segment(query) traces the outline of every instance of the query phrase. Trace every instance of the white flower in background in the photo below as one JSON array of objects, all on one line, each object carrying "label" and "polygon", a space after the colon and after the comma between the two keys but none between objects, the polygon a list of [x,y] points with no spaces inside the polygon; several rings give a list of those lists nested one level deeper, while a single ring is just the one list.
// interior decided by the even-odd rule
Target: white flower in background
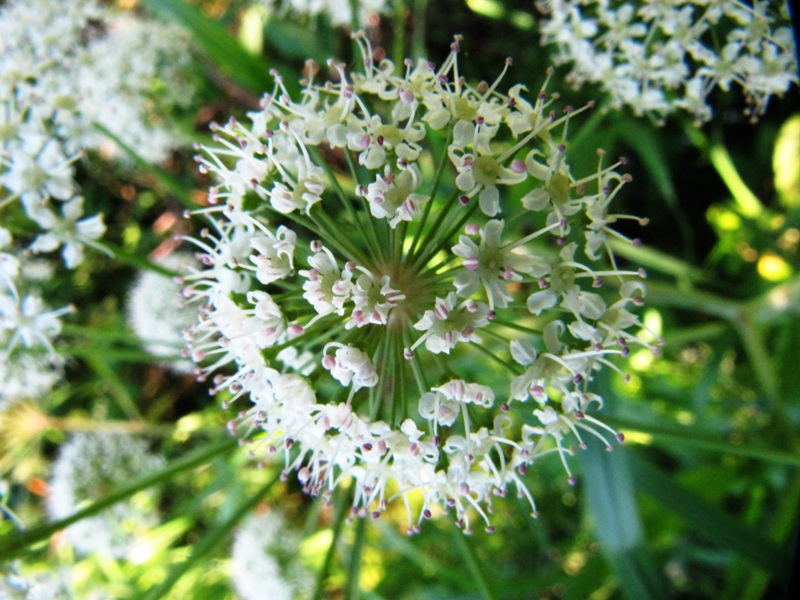
[{"label": "white flower in background", "polygon": [[0,566],[0,599],[5,600],[68,600],[74,597],[62,573],[52,572],[40,572],[29,574],[21,573],[21,566],[17,563],[7,563]]},{"label": "white flower in background", "polygon": [[[70,516],[89,502],[100,500],[113,490],[162,467],[164,459],[149,452],[145,441],[126,435],[103,433],[81,433],[73,435],[61,448],[58,457],[53,465],[47,500],[47,511],[51,519],[56,520]],[[112,506],[95,516],[81,520],[66,529],[67,538],[79,554],[97,553],[121,559],[129,557],[143,534],[158,524],[158,518],[153,491],[144,491]]]},{"label": "white flower in background", "polygon": [[[0,6],[0,101],[15,102],[22,128],[32,128],[34,134],[42,133],[44,141],[57,138],[70,155],[82,150],[113,146],[107,136],[95,129],[95,122],[109,129],[143,158],[153,162],[163,161],[172,149],[186,144],[186,139],[165,115],[188,106],[195,90],[186,75],[192,70],[188,36],[175,27],[114,10],[95,0],[41,0],[27,1],[15,0]],[[117,157],[127,160],[126,156],[120,152]]]},{"label": "white flower in background", "polygon": [[250,515],[235,532],[231,558],[231,568],[234,587],[241,600],[295,600],[310,597],[313,591],[313,577],[298,560],[300,539],[288,526],[283,516],[275,510],[271,510]]},{"label": "white flower in background", "polygon": [[[374,65],[370,46],[359,34],[365,71],[350,73],[331,60],[339,75],[337,83],[307,83],[299,102],[291,99],[278,77],[249,124],[234,120],[214,126],[216,145],[202,148],[198,166],[217,180],[211,196],[221,205],[197,211],[211,225],[192,239],[204,268],[186,275],[184,295],[200,312],[188,340],[199,378],[213,380],[212,393],[224,395],[224,406],[250,402],[227,424],[231,433],[251,438],[269,455],[283,455],[285,479],[294,472],[308,494],[329,496],[345,480],[355,481],[352,515],[379,517],[394,498],[408,506],[407,532],[414,533],[436,510],[447,512],[467,532],[476,513],[490,531],[491,498],[516,492],[537,509],[520,474],[543,455],[566,449],[570,438],[580,444],[579,425],[556,438],[541,426],[537,411],[552,410],[572,424],[578,417],[571,397],[589,397],[594,374],[635,343],[639,321],[624,307],[639,303],[642,288],[626,288],[626,281],[644,274],[617,269],[604,238],[586,237],[586,228],[604,236],[619,216],[608,214],[608,202],[629,179],[615,173],[620,161],[579,179],[573,177],[565,158],[567,126],[583,108],[556,113],[553,97],[543,88],[530,103],[521,97],[522,86],[512,87],[513,98],[498,91],[502,79],[472,87],[458,75],[459,40],[441,67],[408,61],[399,73],[389,61]],[[610,308],[598,296],[605,278],[626,290]],[[602,436],[610,433],[597,424],[589,429]],[[434,153],[433,137],[448,148]],[[598,262],[609,256],[611,268]],[[335,156],[327,166],[316,162]]]},{"label": "white flower in background", "polygon": [[749,105],[747,112],[754,119],[763,114],[772,96],[780,96],[798,83],[798,64],[787,1],[760,0],[750,3],[733,0],[698,2],[688,0],[630,3],[617,0],[542,0],[537,4],[545,17],[542,26],[542,44],[553,46],[555,63],[571,63],[569,78],[575,86],[596,83],[609,95],[614,109],[627,105],[638,115],[650,115],[661,121],[675,110],[685,110],[701,122],[713,117],[708,95],[716,88],[726,93],[735,87],[740,88]]},{"label": "white flower in background", "polygon": [[[181,285],[169,276],[153,271],[141,271],[128,295],[126,310],[128,325],[141,340],[145,350],[158,359],[173,358],[162,362],[165,367],[178,373],[189,373],[192,368],[192,362],[178,358],[185,347],[184,332],[194,324],[196,317],[196,309],[185,305],[180,296]],[[197,263],[191,255],[179,252],[170,255],[158,263],[161,267],[178,273],[197,267]]]},{"label": "white flower in background", "polygon": [[371,15],[386,13],[389,9],[387,0],[358,0],[354,2],[350,0],[260,0],[261,4],[271,11],[277,11],[278,15],[282,15],[287,12],[294,15],[306,15],[313,18],[323,15],[335,26],[351,29],[353,25],[353,6],[357,7],[358,27],[366,27],[369,23],[369,19]]}]

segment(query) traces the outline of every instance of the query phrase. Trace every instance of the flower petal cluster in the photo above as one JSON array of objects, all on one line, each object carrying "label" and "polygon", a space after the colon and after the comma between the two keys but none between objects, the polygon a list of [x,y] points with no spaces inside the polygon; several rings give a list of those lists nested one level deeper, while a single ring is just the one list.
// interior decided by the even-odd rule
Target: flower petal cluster
[{"label": "flower petal cluster", "polygon": [[[12,237],[0,226],[0,409],[15,400],[26,398],[37,398],[49,392],[61,377],[64,360],[55,350],[54,343],[61,330],[61,317],[75,310],[70,305],[54,310],[45,304],[37,279],[46,279],[52,270],[25,257],[20,260],[8,247]],[[21,277],[22,270],[27,271],[28,277]]]},{"label": "flower petal cluster", "polygon": [[283,515],[274,510],[255,513],[249,516],[235,532],[231,558],[232,579],[238,595],[243,600],[258,600],[264,598],[279,600],[291,600],[311,597],[313,577],[298,560],[300,537],[291,530]]},{"label": "flower petal cluster", "polygon": [[[157,358],[177,358],[184,349],[184,331],[193,325],[197,314],[180,299],[181,284],[167,276],[154,271],[142,271],[128,294],[126,310],[129,326],[141,341],[145,350]],[[159,261],[159,266],[177,272],[183,272],[195,264],[194,258],[186,253],[174,253]],[[189,373],[192,367],[192,362],[185,360],[165,360],[163,366],[177,373]]]},{"label": "flower petal cluster", "polygon": [[[207,206],[195,212],[209,225],[187,241],[196,247],[201,266],[185,275],[184,296],[198,308],[199,320],[188,334],[199,379],[210,379],[224,406],[241,406],[228,430],[283,461],[285,478],[294,473],[309,494],[328,496],[345,480],[354,480],[352,515],[379,517],[393,498],[406,501],[410,534],[426,519],[445,511],[467,532],[476,512],[490,530],[492,499],[514,490],[536,508],[521,475],[538,457],[555,452],[567,453],[567,437],[581,444],[580,431],[615,436],[593,417],[591,384],[596,372],[627,353],[641,324],[628,307],[641,305],[643,272],[618,268],[608,240],[622,237],[611,225],[630,216],[610,212],[609,203],[630,180],[601,154],[598,168],[584,178],[573,177],[567,158],[567,124],[588,107],[555,111],[556,98],[544,88],[529,102],[521,85],[501,94],[501,79],[469,86],[458,72],[460,41],[456,39],[444,64],[373,62],[368,40],[356,34],[364,55],[365,70],[353,73],[331,60],[332,82],[307,82],[297,100],[290,97],[279,75],[248,123],[234,119],[213,127],[216,144],[199,148],[198,166],[215,180]],[[540,420],[552,411],[566,428],[558,438]],[[283,265],[264,278],[259,262]],[[600,293],[606,279],[613,283],[610,304]],[[412,509],[411,496],[421,500],[421,509]]]},{"label": "flower petal cluster", "polygon": [[771,97],[780,96],[798,82],[797,57],[787,2],[758,1],[749,4],[738,0],[708,1],[685,0],[635,3],[604,0],[542,0],[538,4],[546,19],[542,25],[542,43],[553,47],[555,63],[570,63],[572,67],[569,77],[577,87],[589,82],[600,85],[609,96],[615,109],[627,104],[637,115],[650,115],[660,120],[676,110],[687,111],[699,121],[709,120],[713,115],[708,96],[716,88],[728,93],[734,86],[740,88],[749,105],[747,113],[756,118],[764,113]]},{"label": "flower petal cluster", "polygon": [[349,30],[353,27],[353,9],[357,10],[357,22],[359,27],[367,27],[371,15],[387,13],[388,9],[387,0],[299,0],[259,0],[261,4],[271,11],[276,10],[280,13],[287,12],[294,15],[302,15],[315,18],[323,14],[333,26],[342,27]]},{"label": "flower petal cluster", "polygon": [[[72,436],[61,448],[57,459],[53,466],[47,501],[47,510],[50,517],[55,520],[70,516],[82,507],[83,502],[99,500],[111,490],[162,467],[165,460],[149,451],[144,441],[127,435],[107,433],[79,433]],[[94,552],[119,558],[126,558],[136,545],[138,539],[158,522],[153,495],[147,491],[134,496],[127,502],[117,503],[94,517],[81,520],[66,529],[67,538],[79,553],[86,554]]]}]

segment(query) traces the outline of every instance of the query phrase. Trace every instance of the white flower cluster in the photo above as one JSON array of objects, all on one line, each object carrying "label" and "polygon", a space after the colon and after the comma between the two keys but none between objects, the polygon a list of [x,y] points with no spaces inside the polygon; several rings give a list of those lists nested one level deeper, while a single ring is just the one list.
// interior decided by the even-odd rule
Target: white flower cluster
[{"label": "white flower cluster", "polygon": [[273,600],[296,600],[310,597],[313,590],[309,589],[314,579],[298,560],[300,540],[289,528],[283,516],[275,510],[250,515],[235,533],[231,559],[232,579],[238,595],[242,600],[259,600],[266,598]]},{"label": "white flower cluster", "polygon": [[[0,411],[10,403],[21,398],[36,398],[47,393],[61,377],[64,360],[54,349],[54,339],[61,331],[60,317],[73,309],[69,306],[52,311],[42,299],[41,281],[50,275],[49,265],[40,261],[32,261],[26,257],[17,258],[14,253],[8,253],[11,237],[7,230],[0,226]],[[22,270],[27,271],[27,278],[20,275]]]},{"label": "white flower cluster", "polygon": [[[165,460],[149,451],[144,441],[127,435],[104,433],[80,433],[72,436],[61,448],[57,459],[53,466],[47,501],[48,515],[55,520],[70,516],[90,502],[99,500],[113,490],[162,467]],[[78,553],[85,554],[94,552],[118,558],[126,558],[133,552],[142,535],[158,523],[153,493],[140,492],[125,502],[117,503],[95,516],[81,520],[67,528],[66,536]]]},{"label": "white flower cluster", "polygon": [[[569,437],[583,447],[581,435],[617,435],[589,414],[602,403],[588,388],[596,371],[640,341],[628,330],[640,324],[627,307],[642,304],[642,272],[618,269],[608,245],[616,221],[636,218],[611,212],[609,203],[630,178],[603,164],[585,178],[574,178],[566,158],[567,124],[583,109],[554,112],[554,99],[544,88],[529,102],[521,84],[499,93],[499,82],[468,85],[458,73],[459,40],[442,66],[408,61],[400,74],[389,61],[373,64],[369,44],[357,34],[365,59],[365,73],[351,73],[331,61],[335,82],[307,83],[298,101],[290,98],[279,79],[247,124],[234,120],[215,128],[216,147],[204,147],[198,164],[219,182],[209,193],[210,206],[196,211],[211,224],[194,240],[203,268],[186,276],[185,296],[198,305],[200,317],[189,340],[200,378],[213,377],[213,390],[227,405],[247,397],[251,405],[229,423],[230,432],[248,437],[262,431],[257,443],[270,454],[283,452],[286,477],[294,471],[308,493],[328,496],[344,479],[355,479],[353,515],[378,517],[394,497],[406,501],[409,534],[437,510],[450,511],[466,532],[474,510],[489,524],[492,498],[515,488],[537,510],[520,474],[543,454],[558,453],[568,471]],[[614,283],[616,299],[609,304],[596,291],[607,278]],[[421,496],[421,510],[412,515],[410,496]],[[291,348],[292,364],[276,362]],[[611,267],[588,265],[608,257]]]},{"label": "white flower cluster", "polygon": [[0,566],[0,600],[67,600],[73,597],[66,583],[58,573],[40,573],[30,576],[21,574],[18,563],[7,563]]},{"label": "white flower cluster", "polygon": [[[185,78],[190,59],[186,38],[176,29],[116,12],[94,0],[18,0],[0,5],[0,215],[3,225],[0,234],[0,401],[26,396],[40,397],[57,381],[63,361],[54,350],[52,340],[61,328],[57,318],[67,310],[49,311],[33,290],[38,287],[31,261],[22,256],[28,252],[44,254],[60,250],[64,264],[71,269],[83,263],[85,246],[96,247],[106,228],[101,213],[84,218],[84,201],[75,178],[75,164],[86,150],[98,150],[110,140],[95,124],[105,127],[148,160],[162,161],[171,149],[184,142],[175,127],[164,122],[162,115],[169,109],[186,105],[192,95],[192,86]],[[46,349],[47,355],[32,355],[25,350],[38,345]],[[38,231],[30,240],[17,232]]]},{"label": "white flower cluster", "polygon": [[577,87],[587,82],[600,85],[609,96],[615,109],[627,104],[638,115],[650,115],[660,120],[675,110],[686,110],[699,121],[709,120],[713,113],[707,96],[716,88],[728,93],[733,86],[740,87],[749,105],[747,112],[754,118],[763,114],[771,97],[781,95],[798,82],[798,69],[794,37],[786,0],[757,0],[751,3],[735,0],[676,0],[638,3],[613,0],[540,0],[538,4],[546,19],[541,25],[542,43],[555,47],[555,63],[572,63],[569,77]]},{"label": "white flower cluster", "polygon": [[[196,319],[196,311],[179,301],[181,286],[170,278],[155,271],[145,271],[140,273],[129,294],[126,309],[129,326],[141,341],[147,352],[158,358],[174,358],[180,355],[185,346],[183,331],[192,326]],[[193,267],[196,262],[192,256],[186,253],[174,253],[158,263],[162,267],[177,272],[183,272]],[[163,365],[177,373],[189,373],[193,366],[189,360],[169,360]]]},{"label": "white flower cluster", "polygon": [[282,0],[260,0],[261,4],[271,11],[276,10],[276,3],[278,12],[288,12],[295,15],[307,15],[312,18],[324,15],[333,26],[351,29],[353,25],[353,8],[357,8],[357,14],[359,27],[366,27],[372,15],[386,13],[388,9],[386,0]]}]

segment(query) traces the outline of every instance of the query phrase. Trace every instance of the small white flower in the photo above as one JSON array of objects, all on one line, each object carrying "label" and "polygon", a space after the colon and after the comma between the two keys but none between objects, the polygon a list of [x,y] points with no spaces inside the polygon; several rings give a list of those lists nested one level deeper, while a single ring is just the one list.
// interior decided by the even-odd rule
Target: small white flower
[{"label": "small white flower", "polygon": [[430,351],[436,354],[444,352],[448,354],[459,342],[480,342],[480,338],[475,333],[477,329],[488,324],[489,307],[485,303],[467,300],[458,305],[455,292],[450,292],[446,298],[436,298],[434,310],[426,310],[422,318],[413,327],[426,333],[411,346],[411,351],[424,341],[425,347]]},{"label": "small white flower", "polygon": [[67,268],[74,268],[83,262],[83,245],[91,245],[104,234],[106,229],[102,215],[97,215],[83,219],[83,197],[75,197],[62,205],[63,218],[58,216],[48,208],[43,206],[31,212],[29,216],[41,227],[46,231],[35,238],[28,249],[35,253],[44,253],[53,251],[63,246],[62,257]]},{"label": "small white flower", "polygon": [[[374,387],[378,380],[378,375],[368,356],[356,348],[337,343],[331,343],[325,346],[322,366],[330,371],[332,376],[344,386],[352,385],[353,389],[359,389],[363,387]],[[327,350],[332,347],[336,348],[335,355],[330,355]]]}]

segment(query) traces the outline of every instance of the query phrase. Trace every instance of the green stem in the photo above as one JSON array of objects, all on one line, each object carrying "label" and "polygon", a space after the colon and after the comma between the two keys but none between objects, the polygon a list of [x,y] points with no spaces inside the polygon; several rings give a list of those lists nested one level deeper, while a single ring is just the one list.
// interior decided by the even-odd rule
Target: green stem
[{"label": "green stem", "polygon": [[197,203],[191,198],[190,191],[164,170],[150,163],[138,155],[135,150],[126,144],[117,136],[108,129],[99,123],[95,122],[93,126],[104,135],[114,141],[116,145],[128,155],[138,167],[149,174],[171,193],[187,208],[193,209],[197,207]]},{"label": "green stem", "polygon": [[765,210],[763,205],[744,182],[739,174],[727,149],[721,143],[713,143],[709,149],[708,154],[710,161],[732,195],[734,200],[744,216],[755,219],[762,215]]},{"label": "green stem", "polygon": [[394,63],[397,68],[402,68],[403,63],[405,56],[405,6],[403,0],[394,0],[393,5],[394,19],[394,23],[392,45],[392,58]]},{"label": "green stem", "polygon": [[470,574],[477,589],[486,600],[494,600],[495,597],[490,588],[486,576],[482,570],[473,550],[468,543],[467,536],[459,530],[454,528],[452,531],[455,539],[455,544],[460,552]]},{"label": "green stem", "polygon": [[280,479],[280,474],[278,474],[233,510],[224,520],[207,532],[199,542],[194,545],[190,556],[183,562],[173,565],[164,581],[154,588],[149,589],[146,594],[142,596],[142,600],[160,600],[166,597],[168,593],[183,575],[193,566],[206,556],[218,550],[220,546],[229,535],[232,529],[261,502],[269,491]]},{"label": "green stem", "polygon": [[360,597],[360,569],[365,539],[367,521],[367,517],[361,517],[357,519],[354,544],[351,553],[344,596],[345,600],[358,600]]},{"label": "green stem", "polygon": [[323,564],[317,576],[315,590],[312,598],[319,600],[323,598],[325,583],[333,561],[337,545],[348,510],[347,495],[340,492],[336,497],[333,523],[334,521],[331,543],[326,554]]},{"label": "green stem", "polygon": [[408,251],[409,262],[414,259],[416,253],[417,246],[426,224],[437,194],[446,165],[449,161],[448,152],[448,147],[453,135],[453,129],[451,126],[442,152],[436,172],[434,182],[431,191],[429,200],[425,205],[422,215],[418,223],[417,230]]}]

